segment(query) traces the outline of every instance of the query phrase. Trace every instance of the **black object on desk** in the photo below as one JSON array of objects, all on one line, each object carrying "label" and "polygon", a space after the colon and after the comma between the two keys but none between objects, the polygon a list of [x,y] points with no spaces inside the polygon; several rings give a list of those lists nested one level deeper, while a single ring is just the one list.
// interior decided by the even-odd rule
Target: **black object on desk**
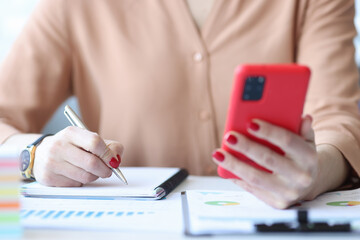
[{"label": "black object on desk", "polygon": [[307,210],[298,210],[297,215],[297,223],[275,223],[270,225],[264,224],[255,224],[257,232],[351,232],[351,226],[349,223],[341,224],[337,224],[331,225],[325,222],[308,222],[308,214]]},{"label": "black object on desk", "polygon": [[164,197],[173,190],[182,182],[186,179],[189,174],[187,170],[183,168],[182,167],[179,171],[167,180],[154,189],[156,192],[158,198],[160,199]]}]

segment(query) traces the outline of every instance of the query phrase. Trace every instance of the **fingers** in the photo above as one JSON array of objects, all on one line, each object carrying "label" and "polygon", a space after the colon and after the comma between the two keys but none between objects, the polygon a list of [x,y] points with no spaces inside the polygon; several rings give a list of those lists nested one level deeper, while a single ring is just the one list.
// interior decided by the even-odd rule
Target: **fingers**
[{"label": "fingers", "polygon": [[[213,160],[223,168],[231,172],[243,180],[231,179],[237,184],[247,191],[251,193],[261,200],[276,208],[283,209],[298,201],[302,193],[302,187],[296,187],[293,183],[297,184],[291,179],[278,178],[280,177],[278,175],[265,172],[257,169],[243,162],[238,160],[230,154],[221,149],[217,149],[213,156]],[[291,186],[286,183],[290,182]]]},{"label": "fingers", "polygon": [[54,167],[54,173],[61,176],[65,177],[74,181],[82,184],[86,184],[96,180],[99,177],[88,172],[81,168],[75,166],[70,163],[66,162],[63,164],[61,164],[61,167]]},{"label": "fingers", "polygon": [[[306,167],[311,166],[311,162],[314,158],[315,148],[315,144],[304,144],[304,140],[303,137],[289,131],[285,129],[271,124],[261,120],[255,119],[249,125],[248,132],[258,138],[263,139],[279,147],[292,159],[299,165],[306,166]],[[305,125],[308,123],[305,121]]]},{"label": "fingers", "polygon": [[41,184],[52,186],[79,186],[93,181],[100,177],[105,178],[111,176],[112,172],[110,167],[117,168],[121,161],[121,157],[123,153],[123,146],[117,142],[113,141],[109,141],[105,142],[99,135],[76,127],[68,127],[51,137],[45,138],[37,148],[36,151],[34,165],[34,173],[35,177]]},{"label": "fingers", "polygon": [[241,153],[254,161],[258,164],[274,172],[279,172],[284,173],[285,176],[291,176],[298,173],[298,169],[294,167],[294,163],[287,158],[277,153],[261,144],[254,142],[242,135],[232,131],[225,134],[224,140],[228,147],[236,151]]},{"label": "fingers", "polygon": [[123,147],[118,143],[113,142],[112,144],[119,145],[118,147],[112,147],[112,149],[119,152],[113,152],[107,145],[104,141],[97,133],[91,132],[87,130],[76,127],[68,127],[62,131],[65,138],[67,138],[73,145],[83,149],[95,155],[104,161],[106,165],[113,168],[117,168],[119,165]]},{"label": "fingers", "polygon": [[224,137],[224,142],[229,148],[246,156],[258,164],[272,171],[272,173],[268,173],[253,167],[238,159],[233,155],[222,149],[217,149],[213,156],[213,160],[222,167],[242,179],[233,181],[271,206],[282,209],[287,207],[295,203],[300,199],[304,199],[314,188],[318,170],[318,160],[317,153],[314,141],[314,133],[311,126],[312,120],[310,116],[305,116],[302,121],[300,132],[300,136],[285,129],[257,119],[250,123],[248,127],[248,132],[257,138],[263,140],[281,148],[286,155],[279,154],[272,149],[243,135],[233,131],[228,132]]},{"label": "fingers", "polygon": [[36,179],[38,182],[42,184],[47,186],[58,187],[81,187],[82,185],[82,183],[66,177],[61,175],[58,175],[52,172],[53,171],[48,171],[43,174],[39,175]]},{"label": "fingers", "polygon": [[286,190],[276,177],[275,175],[257,169],[244,162],[240,161],[236,158],[227,152],[221,149],[217,149],[213,155],[213,160],[219,165],[223,168],[231,172],[248,183],[259,188],[277,192],[285,192]]},{"label": "fingers", "polygon": [[[106,140],[105,142],[107,147],[107,151],[103,154],[106,155],[112,153],[116,153],[116,156],[111,159],[109,163],[113,168],[118,168],[121,162],[122,157],[124,148],[123,147],[122,145],[114,141]],[[103,159],[106,159],[106,156],[102,156]]]},{"label": "fingers", "polygon": [[71,144],[67,144],[69,145],[63,147],[69,150],[68,151],[64,151],[63,156],[64,161],[68,162],[68,163],[86,171],[87,172],[99,177],[104,178],[110,177],[112,173],[110,169],[100,158],[95,155],[85,151]]},{"label": "fingers", "polygon": [[55,178],[49,178],[49,182],[53,182],[53,184],[48,184],[48,186],[61,187],[81,187],[82,185],[82,183],[76,181],[66,177],[59,175],[55,175]]},{"label": "fingers", "polygon": [[294,203],[291,202],[287,202],[277,198],[272,194],[269,192],[259,188],[252,186],[244,181],[236,179],[233,179],[233,182],[238,185],[246,191],[252,194],[267,204],[275,208],[280,209],[284,209],[288,207]]}]

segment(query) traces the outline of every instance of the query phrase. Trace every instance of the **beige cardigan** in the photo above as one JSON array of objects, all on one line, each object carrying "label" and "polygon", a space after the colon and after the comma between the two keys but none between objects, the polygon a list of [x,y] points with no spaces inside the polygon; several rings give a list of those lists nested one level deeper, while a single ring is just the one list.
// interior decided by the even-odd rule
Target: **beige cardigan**
[{"label": "beige cardigan", "polygon": [[360,124],[357,105],[359,99],[358,76],[354,58],[354,49],[352,40],[356,33],[353,25],[354,3],[349,0],[216,0],[200,33],[184,0],[42,0],[0,69],[0,143],[17,132],[39,132],[60,103],[72,94],[77,96],[82,115],[88,127],[106,139],[118,140],[125,145],[124,165],[176,166],[188,168],[192,174],[214,174],[216,166],[211,160],[211,154],[214,148],[219,147],[222,138],[234,68],[240,63],[291,63],[296,62],[310,66],[312,77],[304,112],[313,115],[317,144],[331,144],[341,151],[359,174],[360,170]]}]

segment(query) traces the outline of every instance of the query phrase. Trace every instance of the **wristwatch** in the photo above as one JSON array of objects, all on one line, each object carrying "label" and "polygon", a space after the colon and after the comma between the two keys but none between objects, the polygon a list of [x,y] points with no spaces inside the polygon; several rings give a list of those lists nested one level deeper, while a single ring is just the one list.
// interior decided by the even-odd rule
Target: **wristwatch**
[{"label": "wristwatch", "polygon": [[20,159],[20,169],[22,176],[26,179],[31,180],[35,180],[33,173],[33,167],[34,163],[35,153],[37,146],[41,143],[44,138],[54,134],[46,134],[37,139],[36,141],[29,145],[21,152]]}]

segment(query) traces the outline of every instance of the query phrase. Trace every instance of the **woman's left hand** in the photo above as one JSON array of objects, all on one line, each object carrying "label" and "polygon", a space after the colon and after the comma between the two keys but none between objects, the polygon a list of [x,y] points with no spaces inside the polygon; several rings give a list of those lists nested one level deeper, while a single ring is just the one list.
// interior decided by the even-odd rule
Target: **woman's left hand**
[{"label": "woman's left hand", "polygon": [[318,156],[314,140],[314,132],[311,126],[312,120],[310,116],[305,116],[302,122],[300,136],[282,128],[261,120],[255,119],[248,125],[248,132],[258,138],[263,139],[281,148],[286,154],[282,155],[261,144],[254,142],[243,135],[233,131],[229,132],[225,135],[225,141],[228,147],[247,156],[258,164],[272,171],[272,173],[265,172],[255,168],[237,159],[232,155],[222,149],[218,149],[214,152],[213,157],[214,161],[222,167],[227,170],[238,176],[242,180],[233,179],[234,182],[263,201],[272,206],[281,209],[286,208],[301,200],[310,200],[316,196],[315,187],[319,173],[319,163]]}]

